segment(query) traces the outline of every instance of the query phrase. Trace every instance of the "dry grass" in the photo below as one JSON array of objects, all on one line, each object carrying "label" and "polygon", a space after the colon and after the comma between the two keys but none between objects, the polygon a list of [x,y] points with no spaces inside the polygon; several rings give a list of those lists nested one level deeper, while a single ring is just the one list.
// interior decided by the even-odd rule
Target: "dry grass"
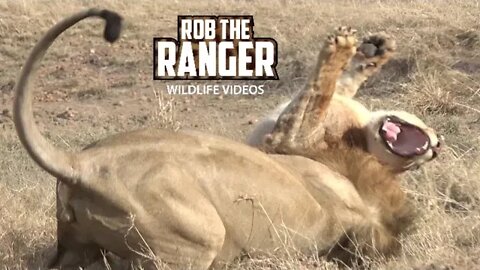
[{"label": "dry grass", "polygon": [[[156,125],[177,128],[179,124],[238,139],[242,139],[251,127],[245,124],[246,120],[258,117],[303,85],[325,34],[333,27],[341,24],[355,26],[361,34],[383,30],[397,37],[399,51],[397,58],[361,89],[360,99],[371,108],[404,109],[417,114],[446,137],[447,145],[440,158],[420,170],[405,175],[405,187],[417,206],[419,217],[412,232],[403,238],[402,255],[392,259],[381,259],[367,262],[374,268],[393,269],[406,269],[431,263],[451,265],[458,269],[470,269],[479,263],[480,237],[480,3],[476,1],[378,1],[362,0],[340,1],[309,1],[305,0],[253,1],[169,1],[139,0],[70,1],[7,0],[0,3],[0,59],[3,68],[0,74],[0,112],[11,106],[13,84],[27,53],[43,32],[61,18],[84,7],[99,6],[114,9],[126,17],[126,26],[123,37],[117,45],[106,45],[100,40],[97,22],[84,22],[62,36],[49,52],[37,78],[37,116],[48,136],[60,146],[75,149],[103,136],[123,130],[148,125]],[[222,101],[212,97],[167,97],[158,93],[165,88],[163,82],[151,82],[151,45],[153,36],[176,36],[176,15],[181,14],[216,14],[251,14],[255,16],[256,35],[273,36],[279,44],[279,81],[266,82],[266,95],[259,97],[225,97]],[[0,118],[0,266],[4,269],[43,268],[47,256],[55,242],[54,180],[34,165],[17,140],[9,115],[6,111]],[[318,258],[302,258],[286,259],[271,257],[238,262],[231,269],[337,269],[335,265]],[[79,112],[76,118],[64,121],[55,118],[67,105]],[[119,100],[126,101],[122,106],[110,105]]]}]

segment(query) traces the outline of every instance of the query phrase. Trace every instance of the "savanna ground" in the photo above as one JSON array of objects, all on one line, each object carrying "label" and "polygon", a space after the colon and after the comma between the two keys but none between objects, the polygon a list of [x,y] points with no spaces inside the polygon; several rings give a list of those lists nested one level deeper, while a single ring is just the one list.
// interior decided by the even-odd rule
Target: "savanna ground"
[{"label": "savanna ground", "polygon": [[[0,5],[0,171],[0,266],[4,269],[43,269],[48,256],[55,244],[55,180],[38,168],[28,156],[17,139],[11,118],[14,83],[27,54],[45,31],[61,18],[85,7],[108,7],[120,13],[126,18],[122,39],[114,45],[107,45],[101,38],[101,26],[98,20],[85,21],[68,31],[54,44],[40,68],[34,85],[36,89],[35,116],[44,133],[59,146],[75,151],[95,140],[116,132],[147,126],[170,128],[191,128],[242,140],[260,117],[302,87],[307,78],[325,34],[335,26],[350,25],[358,28],[360,36],[370,32],[385,31],[396,37],[399,53],[381,72],[362,87],[358,98],[371,109],[403,109],[415,113],[445,136],[447,145],[439,158],[417,171],[406,174],[403,181],[405,188],[416,204],[419,216],[409,235],[402,238],[403,249],[400,255],[392,259],[377,259],[367,262],[372,268],[395,269],[466,269],[479,268],[480,258],[480,3],[476,1],[305,1],[166,1],[143,0],[135,1],[78,1],[2,0]],[[279,81],[254,82],[265,85],[266,93],[261,96],[167,96],[165,82],[152,81],[152,36],[176,36],[178,14],[253,14],[255,21],[255,35],[275,37],[279,45]],[[320,258],[267,258],[256,260],[248,260],[232,266],[233,269],[337,269],[334,264],[325,262]]]}]

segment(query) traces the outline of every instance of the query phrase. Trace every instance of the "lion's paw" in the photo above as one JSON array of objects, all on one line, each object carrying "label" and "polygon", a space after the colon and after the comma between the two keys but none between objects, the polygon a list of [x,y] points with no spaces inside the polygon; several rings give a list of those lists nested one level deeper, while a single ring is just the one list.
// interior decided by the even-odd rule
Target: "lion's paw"
[{"label": "lion's paw", "polygon": [[339,48],[351,49],[355,47],[357,43],[356,34],[356,30],[349,27],[342,26],[337,29],[336,30],[334,36],[335,34],[335,41],[338,49]]},{"label": "lion's paw", "polygon": [[325,44],[329,52],[334,53],[334,52],[339,53],[344,53],[347,55],[351,55],[355,54],[357,41],[356,34],[356,30],[350,27],[342,26],[336,29],[332,34],[328,35]]},{"label": "lion's paw", "polygon": [[394,39],[388,35],[384,33],[378,33],[380,34],[371,35],[367,37],[363,40],[361,45],[357,49],[357,53],[356,58],[358,63],[356,64],[359,68],[359,71],[367,73],[365,75],[369,76],[378,71],[393,55],[396,50],[396,44]]},{"label": "lion's paw", "polygon": [[367,58],[371,58],[377,56],[385,56],[389,53],[393,53],[396,49],[396,44],[394,39],[388,35],[384,33],[374,34],[363,39],[362,44],[358,47],[358,52],[363,54]]}]

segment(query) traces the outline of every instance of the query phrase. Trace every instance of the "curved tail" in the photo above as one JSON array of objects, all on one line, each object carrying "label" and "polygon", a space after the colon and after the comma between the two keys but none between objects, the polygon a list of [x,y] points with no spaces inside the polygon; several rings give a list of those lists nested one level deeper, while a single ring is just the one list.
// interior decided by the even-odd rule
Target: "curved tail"
[{"label": "curved tail", "polygon": [[33,92],[29,87],[30,78],[34,73],[47,50],[58,36],[73,25],[82,20],[89,17],[99,17],[105,20],[106,24],[104,32],[104,37],[107,41],[112,42],[116,41],[120,35],[122,18],[117,14],[107,10],[93,9],[89,9],[73,15],[65,19],[58,23],[48,31],[34,47],[25,64],[16,85],[14,107],[14,121],[17,132],[21,142],[35,162],[41,167],[54,176],[69,184],[75,184],[79,179],[79,173],[76,164],[76,157],[74,153],[67,152],[54,146],[43,137],[35,124],[32,109]]}]

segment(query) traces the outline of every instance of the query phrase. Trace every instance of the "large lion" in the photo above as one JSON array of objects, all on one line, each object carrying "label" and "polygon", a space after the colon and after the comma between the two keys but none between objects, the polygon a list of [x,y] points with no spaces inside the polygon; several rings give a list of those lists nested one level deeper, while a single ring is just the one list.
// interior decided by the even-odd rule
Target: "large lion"
[{"label": "large lion", "polygon": [[398,178],[401,173],[409,169],[416,168],[436,157],[440,148],[440,140],[434,131],[416,116],[403,111],[377,111],[371,112],[353,98],[362,82],[381,68],[395,52],[395,42],[384,33],[366,38],[356,52],[348,55],[340,52],[345,59],[339,59],[337,46],[324,46],[313,75],[303,91],[299,92],[291,101],[281,105],[262,121],[257,126],[247,139],[248,143],[269,153],[300,155],[318,161],[349,179],[355,187],[363,202],[369,207],[376,210],[385,231],[380,235],[374,236],[377,240],[374,246],[381,251],[390,250],[397,246],[395,238],[410,224],[413,211],[410,207]]},{"label": "large lion", "polygon": [[[103,249],[147,268],[154,267],[153,257],[175,269],[205,269],[226,263],[243,254],[269,253],[280,252],[290,254],[295,252],[329,254],[335,257],[350,251],[331,249],[340,241],[351,235],[356,237],[355,241],[362,249],[388,251],[391,247],[392,238],[380,217],[377,208],[364,202],[350,180],[315,161],[299,156],[269,155],[249,146],[223,138],[195,132],[179,132],[147,129],[118,134],[92,144],[79,153],[67,152],[53,146],[39,132],[32,114],[32,92],[28,87],[30,79],[46,51],[60,34],[84,18],[99,17],[106,21],[104,36],[107,41],[114,42],[120,35],[121,17],[112,11],[91,9],[66,18],[47,32],[33,49],[23,68],[17,84],[14,108],[14,121],[20,140],[34,161],[45,170],[58,179],[57,199],[58,241],[57,252],[49,267],[70,268],[89,265],[102,256]],[[355,38],[350,31],[342,29],[329,38],[321,56],[325,67],[337,68],[337,64],[344,65],[355,51]],[[357,171],[363,177],[378,177],[375,167]]]}]

